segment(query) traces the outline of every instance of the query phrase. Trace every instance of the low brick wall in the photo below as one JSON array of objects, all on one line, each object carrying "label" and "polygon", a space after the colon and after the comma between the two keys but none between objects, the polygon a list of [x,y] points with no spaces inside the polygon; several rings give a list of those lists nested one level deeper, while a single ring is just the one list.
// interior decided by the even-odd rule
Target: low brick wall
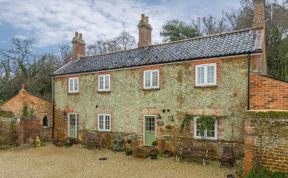
[{"label": "low brick wall", "polygon": [[0,117],[0,148],[4,146],[16,145],[16,120],[13,118]]},{"label": "low brick wall", "polygon": [[113,146],[113,140],[119,138],[117,139],[121,138],[124,139],[125,143],[127,140],[131,140],[133,144],[137,145],[137,146],[141,145],[142,137],[135,135],[137,134],[132,133],[128,133],[110,132],[100,132],[93,130],[84,130],[83,133],[83,139],[78,141],[85,144],[86,144],[86,138],[88,133],[93,134],[98,137],[102,137],[102,146],[106,148],[112,148]]},{"label": "low brick wall", "polygon": [[17,142],[16,140],[17,145],[21,145],[29,142],[29,139],[35,140],[36,137],[39,136],[41,140],[45,140],[46,141],[51,139],[52,137],[51,133],[52,129],[51,127],[44,128],[43,129],[41,120],[36,119],[26,120],[21,119],[16,128],[17,138]]},{"label": "low brick wall", "polygon": [[254,116],[249,116],[245,123],[245,135],[244,158],[244,172],[247,173],[250,171],[255,161],[271,171],[281,172],[288,173],[288,112],[281,112],[256,112],[252,114]]}]

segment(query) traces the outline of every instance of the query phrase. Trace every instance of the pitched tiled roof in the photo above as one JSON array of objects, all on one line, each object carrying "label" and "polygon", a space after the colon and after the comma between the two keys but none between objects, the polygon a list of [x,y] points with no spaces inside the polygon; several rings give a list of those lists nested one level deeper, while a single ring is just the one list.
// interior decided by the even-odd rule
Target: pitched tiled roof
[{"label": "pitched tiled roof", "polygon": [[167,43],[123,51],[116,52],[100,55],[84,57],[74,62],[69,63],[56,71],[53,75],[61,75],[97,71],[124,68],[157,64],[183,61],[215,57],[238,55],[243,54],[259,52],[261,49],[258,45],[260,36],[257,31],[250,29],[247,30],[239,31],[195,38],[187,39],[175,42]]}]

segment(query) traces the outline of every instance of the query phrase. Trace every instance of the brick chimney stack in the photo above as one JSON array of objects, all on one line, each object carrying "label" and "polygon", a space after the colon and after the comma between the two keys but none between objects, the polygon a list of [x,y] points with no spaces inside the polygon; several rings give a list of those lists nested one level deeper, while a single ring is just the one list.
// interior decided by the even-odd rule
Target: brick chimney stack
[{"label": "brick chimney stack", "polygon": [[254,8],[254,13],[253,24],[253,28],[265,28],[265,0],[253,0]]},{"label": "brick chimney stack", "polygon": [[145,14],[141,14],[141,20],[140,20],[138,25],[139,31],[139,38],[138,47],[145,47],[151,45],[151,36],[152,28],[150,24],[149,25],[149,21],[148,16],[145,16]]},{"label": "brick chimney stack", "polygon": [[265,33],[266,29],[265,28],[265,0],[253,0],[254,10],[254,15],[252,27],[254,28],[257,33],[258,45],[261,47],[262,53],[261,57],[257,57],[256,63],[256,69],[257,71],[262,73],[265,74],[267,73],[267,67],[266,52]]},{"label": "brick chimney stack", "polygon": [[75,32],[75,35],[72,40],[72,60],[74,61],[81,57],[85,57],[85,44],[86,46],[85,42],[82,37],[82,33]]}]

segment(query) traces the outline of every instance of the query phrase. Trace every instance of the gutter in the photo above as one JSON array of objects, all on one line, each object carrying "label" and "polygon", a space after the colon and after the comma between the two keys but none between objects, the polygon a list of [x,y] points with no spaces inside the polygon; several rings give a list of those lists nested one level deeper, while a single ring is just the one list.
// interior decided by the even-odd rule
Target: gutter
[{"label": "gutter", "polygon": [[52,139],[54,139],[54,135],[55,123],[55,102],[54,97],[55,99],[54,94],[54,78],[55,77],[51,76],[51,81],[52,85],[51,83],[52,87]]},{"label": "gutter", "polygon": [[250,110],[250,71],[251,55],[252,54],[248,53],[247,64],[247,83],[248,81],[247,90],[247,110]]}]

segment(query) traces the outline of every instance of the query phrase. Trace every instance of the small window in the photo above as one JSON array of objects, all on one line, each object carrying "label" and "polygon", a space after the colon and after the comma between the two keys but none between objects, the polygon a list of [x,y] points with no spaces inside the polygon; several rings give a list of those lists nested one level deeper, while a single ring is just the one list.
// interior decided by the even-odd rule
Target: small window
[{"label": "small window", "polygon": [[201,124],[200,119],[199,117],[195,117],[194,120],[194,137],[200,139],[205,138],[213,140],[216,140],[217,138],[217,120],[215,120],[214,125],[213,125],[209,128],[205,130],[203,131],[205,132],[201,132]]},{"label": "small window", "polygon": [[111,131],[111,115],[109,114],[99,114],[98,117],[98,130],[101,131]]},{"label": "small window", "polygon": [[104,75],[99,75],[98,78],[98,90],[101,91],[110,91],[110,75],[108,74]]},{"label": "small window", "polygon": [[159,70],[146,70],[148,71],[144,71],[144,89],[153,89],[157,88],[155,89],[159,88]]},{"label": "small window", "polygon": [[69,81],[68,84],[69,84],[68,89],[69,93],[78,93],[79,91],[79,83],[78,78],[69,78],[68,81]]},{"label": "small window", "polygon": [[195,68],[196,68],[195,73],[196,86],[207,86],[216,85],[217,83],[217,75],[216,64],[204,64],[202,65],[196,65]]},{"label": "small window", "polygon": [[49,121],[46,115],[43,119],[43,127],[48,127],[49,125]]}]

